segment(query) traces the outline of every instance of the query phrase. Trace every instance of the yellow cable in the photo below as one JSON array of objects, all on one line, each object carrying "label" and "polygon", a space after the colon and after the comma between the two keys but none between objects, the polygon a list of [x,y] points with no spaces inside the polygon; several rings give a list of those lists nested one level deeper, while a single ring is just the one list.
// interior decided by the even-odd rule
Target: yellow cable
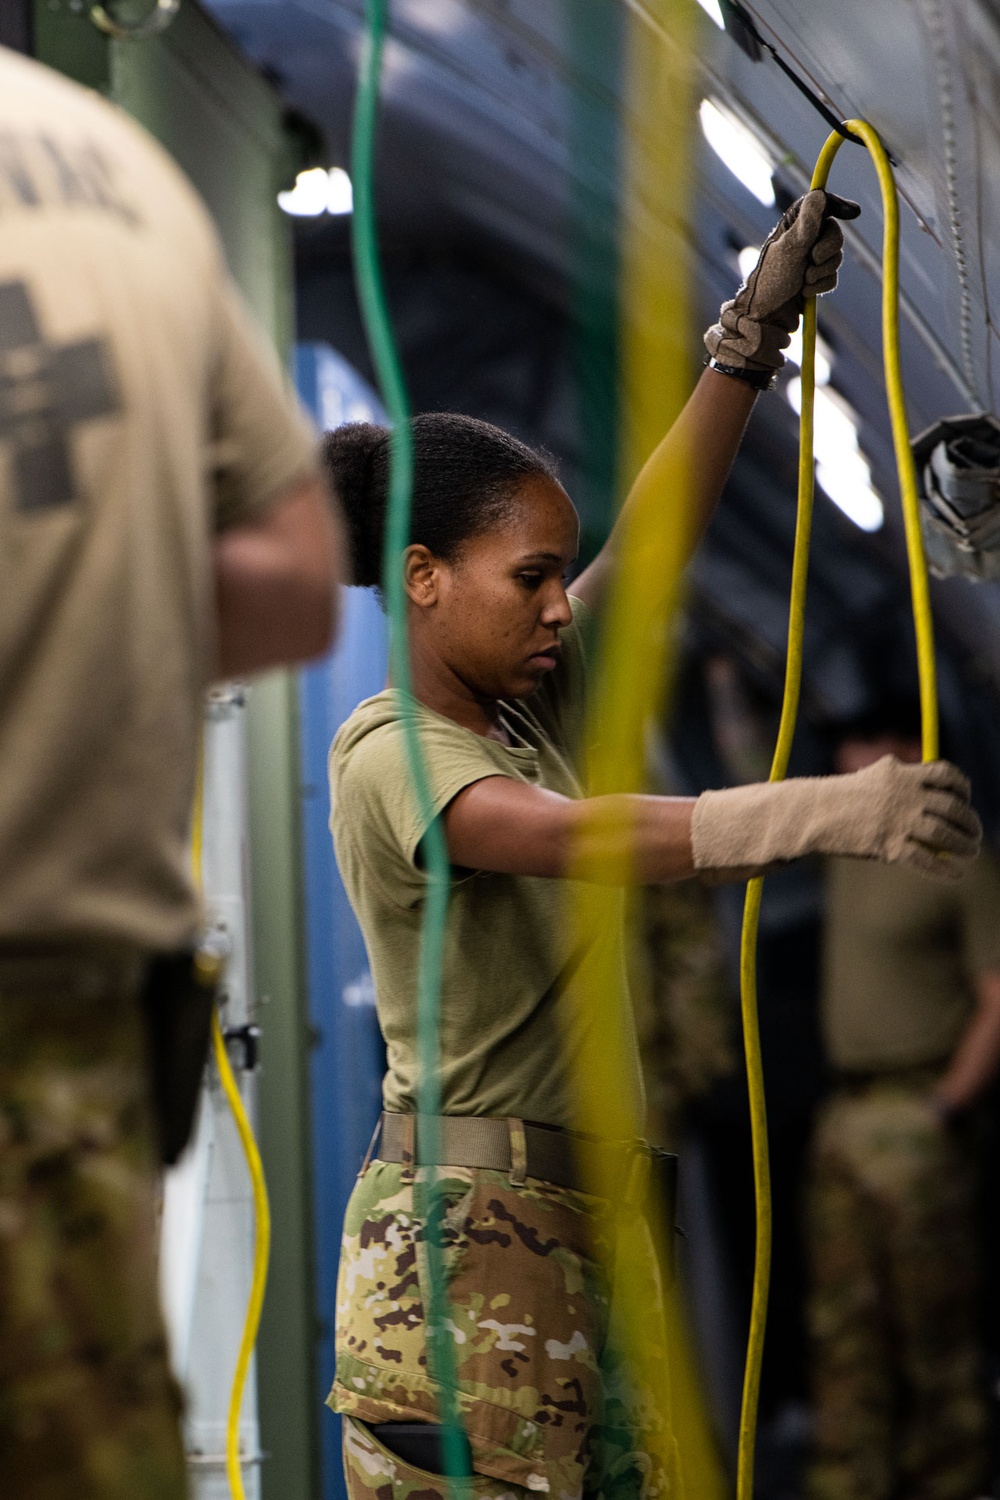
[{"label": "yellow cable", "polygon": [[[904,519],[917,650],[922,723],[923,760],[937,759],[939,738],[934,643],[928,579],[920,527],[916,473],[910,445],[899,353],[898,202],[890,161],[875,130],[865,121],[849,120],[846,127],[863,140],[874,162],[882,196],[884,221],[882,331],[885,378]],[[757,878],[747,885],[741,951],[741,999],[752,1135],[757,1221],[753,1294],[740,1425],[737,1471],[737,1500],[751,1500],[759,1393],[770,1274],[772,1219],[766,1112],[759,1036],[756,979],[756,954],[763,881]],[[785,687],[780,726],[769,780],[785,778],[794,736],[801,683],[808,561],[814,493],[813,426],[815,379],[816,301],[808,300],[803,318],[803,351],[797,521],[790,601]],[[811,187],[825,188],[832,161],[845,140],[839,132],[831,133],[818,158]]]},{"label": "yellow cable", "polygon": [[234,1118],[246,1159],[252,1183],[255,1214],[255,1235],[252,1282],[243,1332],[234,1375],[227,1418],[226,1471],[233,1500],[245,1500],[240,1459],[239,1421],[246,1378],[258,1331],[266,1284],[270,1244],[270,1214],[262,1163],[256,1141],[244,1107],[226,1050],[217,1014],[213,1019],[213,1037],[215,1056],[223,1088]]},{"label": "yellow cable", "polygon": [[[217,1012],[213,1015],[212,1030],[214,1053],[222,1087],[234,1119],[247,1164],[252,1186],[255,1217],[255,1235],[251,1289],[229,1400],[226,1434],[226,1471],[232,1500],[245,1500],[240,1454],[239,1423],[246,1380],[259,1326],[266,1285],[270,1246],[270,1212],[262,1161],[227,1052]],[[193,875],[198,891],[202,889],[203,875],[204,749],[201,743],[198,752],[192,820],[191,853]]]}]

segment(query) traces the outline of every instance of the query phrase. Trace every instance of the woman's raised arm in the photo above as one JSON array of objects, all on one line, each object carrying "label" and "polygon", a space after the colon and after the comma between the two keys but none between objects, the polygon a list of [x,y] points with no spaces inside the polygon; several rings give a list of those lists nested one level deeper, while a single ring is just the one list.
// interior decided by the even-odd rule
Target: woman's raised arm
[{"label": "woman's raised arm", "polygon": [[676,472],[678,452],[689,454],[695,518],[690,545],[692,553],[707,528],[726,481],[758,393],[752,385],[709,368],[705,370],[680,415],[645,464],[634,482],[609,538],[596,558],[573,582],[569,591],[593,608],[599,608],[616,562],[627,513],[642,503],[650,489],[661,493],[664,516],[679,497],[668,493],[668,486]]},{"label": "woman's raised arm", "polygon": [[843,235],[838,219],[854,219],[860,211],[857,203],[814,189],[791,205],[763,246],[755,268],[731,300],[722,305],[719,322],[706,331],[704,341],[712,360],[675,423],[639,472],[605,547],[572,586],[572,593],[593,607],[599,607],[616,561],[625,518],[652,490],[661,492],[664,512],[679,499],[668,492],[680,453],[690,466],[693,507],[690,548],[693,553],[710,521],[729,472],[758,392],[769,388],[800,317],[806,298],[834,290],[843,253]]}]

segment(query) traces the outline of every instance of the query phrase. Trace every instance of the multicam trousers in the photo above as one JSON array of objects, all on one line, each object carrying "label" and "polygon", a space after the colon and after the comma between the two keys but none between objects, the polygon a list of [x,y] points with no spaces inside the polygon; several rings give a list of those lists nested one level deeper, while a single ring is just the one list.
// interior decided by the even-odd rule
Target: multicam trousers
[{"label": "multicam trousers", "polygon": [[136,993],[140,967],[137,959],[68,957],[0,958],[0,1491],[15,1500],[181,1500],[187,1491],[178,1425],[179,1396],[170,1374],[157,1290],[155,1201],[157,1174],[147,1096],[146,1062]]},{"label": "multicam trousers", "polygon": [[942,1124],[927,1105],[931,1076],[915,1074],[878,1078],[837,1089],[822,1109],[813,1146],[808,1228],[812,1283],[808,1311],[813,1360],[817,1450],[807,1489],[812,1500],[885,1500],[900,1494],[908,1500],[970,1500],[980,1489],[985,1465],[986,1408],[975,1319],[977,1271],[973,1220],[974,1178],[971,1156],[953,1130]]},{"label": "multicam trousers", "polygon": [[[539,1491],[567,1500],[587,1493],[657,1500],[666,1494],[668,1478],[639,1436],[639,1408],[647,1425],[663,1400],[640,1403],[628,1390],[623,1369],[614,1354],[612,1302],[609,1284],[613,1228],[598,1199],[535,1181],[516,1187],[500,1172],[461,1168],[438,1168],[446,1202],[440,1237],[446,1264],[450,1332],[461,1420],[472,1446],[474,1477],[465,1486],[479,1500]],[[375,1160],[360,1179],[347,1210],[337,1301],[337,1374],[328,1404],[345,1415],[345,1467],[351,1500],[429,1500],[444,1492],[444,1480],[404,1464],[373,1438],[364,1424],[439,1419],[438,1391],[428,1373],[424,1320],[427,1284],[426,1247],[406,1168]],[[658,1293],[654,1267],[649,1283],[650,1323],[655,1324]],[[631,1275],[649,1276],[649,1267],[634,1266]]]}]

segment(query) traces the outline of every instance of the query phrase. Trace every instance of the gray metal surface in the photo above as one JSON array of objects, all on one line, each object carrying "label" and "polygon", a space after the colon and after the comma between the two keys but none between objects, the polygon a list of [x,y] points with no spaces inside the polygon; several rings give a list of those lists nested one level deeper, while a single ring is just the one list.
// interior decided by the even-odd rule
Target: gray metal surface
[{"label": "gray metal surface", "polygon": [[[542,297],[565,305],[573,289],[581,201],[613,241],[617,191],[616,118],[625,88],[619,41],[626,9],[654,48],[663,41],[649,0],[394,0],[383,95],[378,197],[385,241],[410,255],[460,245],[480,246]],[[840,116],[863,115],[877,128],[897,160],[902,212],[903,354],[913,431],[945,414],[996,404],[1000,347],[989,296],[1000,297],[1000,23],[988,0],[832,0],[821,6],[793,0],[753,0],[748,7],[758,25]],[[347,162],[354,75],[362,33],[360,0],[214,0],[213,11],[254,59],[276,78],[286,98],[313,118],[326,133],[331,161]],[[894,469],[882,386],[879,317],[881,210],[875,173],[861,148],[848,144],[835,164],[833,185],[863,203],[864,214],[848,231],[849,259],[837,297],[824,302],[820,317],[838,355],[835,382],[862,417],[861,441],[889,507],[887,543],[899,558]],[[724,100],[760,134],[789,190],[802,191],[829,128],[768,57],[754,63],[699,10],[696,31],[701,92]],[[698,139],[698,314],[707,318],[734,283],[736,245],[760,242],[774,218]],[[1000,679],[1000,651],[993,596],[950,581],[941,607],[973,627],[988,674]]]},{"label": "gray metal surface", "polygon": [[[614,174],[613,157],[600,164],[573,158],[573,111],[579,101],[612,115],[625,85],[613,48],[586,49],[585,35],[600,24],[593,4],[551,0],[396,0],[386,64],[380,204],[389,227],[435,238],[458,224],[487,233],[511,251],[566,266],[565,207],[572,183],[597,169]],[[1000,212],[1000,21],[984,0],[885,0],[876,5],[837,0],[818,6],[795,0],[757,0],[748,7],[765,33],[841,116],[860,115],[874,124],[898,161],[897,178],[910,210],[903,218],[903,289],[964,385],[992,405],[991,379],[997,376],[996,332],[990,327],[988,285],[997,286]],[[333,156],[346,163],[354,73],[361,32],[360,5],[346,0],[214,0],[212,8],[251,55],[277,75],[286,96],[324,128]],[[704,89],[721,94],[769,140],[795,186],[802,186],[828,129],[767,56],[755,64],[699,14],[699,63]],[[836,169],[868,210],[855,231],[874,257],[879,253],[880,212],[874,174],[845,163]],[[727,173],[708,161],[708,193],[723,196],[737,215],[756,214]],[[630,0],[630,8],[653,47],[660,44],[652,4]]]},{"label": "gray metal surface", "polygon": [[[227,1500],[229,1489],[225,1466],[228,1405],[251,1287],[254,1234],[253,1200],[247,1165],[232,1116],[213,1062],[207,1070],[194,1140],[177,1166],[165,1175],[161,1253],[161,1284],[175,1370],[186,1392],[185,1441],[193,1500]],[[203,874],[206,928],[219,951],[227,954],[221,1011],[223,1027],[239,1027],[256,1020],[246,867],[247,815],[245,706],[241,688],[222,688],[210,694],[205,714],[204,755]],[[241,1411],[240,1447],[247,1500],[258,1500],[260,1493],[260,1436],[257,1412],[256,1359],[251,1364]],[[255,1121],[256,1077],[242,1070],[238,1046],[231,1054],[245,1108]]]}]

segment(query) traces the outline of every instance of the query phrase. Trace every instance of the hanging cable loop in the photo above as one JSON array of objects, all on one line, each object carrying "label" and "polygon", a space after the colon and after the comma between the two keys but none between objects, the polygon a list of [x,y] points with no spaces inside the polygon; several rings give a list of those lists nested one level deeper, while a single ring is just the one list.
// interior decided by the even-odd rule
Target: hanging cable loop
[{"label": "hanging cable loop", "polygon": [[[882,329],[884,373],[905,529],[919,680],[924,762],[936,760],[940,751],[934,639],[927,567],[921,531],[917,475],[909,437],[899,347],[899,201],[889,156],[873,126],[854,118],[844,128],[867,147],[877,172],[883,207],[883,274]],[[741,946],[741,1000],[750,1108],[757,1223],[754,1282],[740,1424],[737,1469],[737,1500],[752,1500],[757,1417],[770,1275],[772,1221],[766,1111],[758,1021],[756,958],[763,883],[760,877],[748,883]],[[807,575],[814,493],[813,421],[815,380],[816,298],[807,300],[803,317],[798,507],[791,589],[784,697],[777,741],[769,781],[783,780],[787,773],[797,718],[802,676]],[[818,158],[811,183],[812,189],[825,188],[832,163],[846,136],[839,127],[828,138]]]}]

